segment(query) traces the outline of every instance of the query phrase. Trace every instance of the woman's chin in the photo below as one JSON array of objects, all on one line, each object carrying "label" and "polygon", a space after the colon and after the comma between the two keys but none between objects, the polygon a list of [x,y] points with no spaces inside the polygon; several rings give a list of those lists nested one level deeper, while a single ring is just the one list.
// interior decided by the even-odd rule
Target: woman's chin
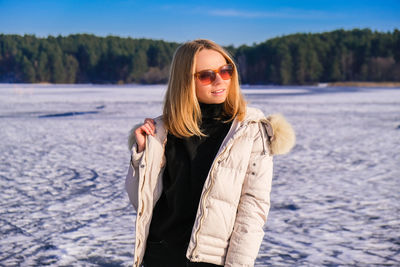
[{"label": "woman's chin", "polygon": [[227,97],[225,96],[227,95],[213,95],[211,96],[206,98],[200,99],[197,100],[200,102],[206,104],[219,104],[224,103]]}]

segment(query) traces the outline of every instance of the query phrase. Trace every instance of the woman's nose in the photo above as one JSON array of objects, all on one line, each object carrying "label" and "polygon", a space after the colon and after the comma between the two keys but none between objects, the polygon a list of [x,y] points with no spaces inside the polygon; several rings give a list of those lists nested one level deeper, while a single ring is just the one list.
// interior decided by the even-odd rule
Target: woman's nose
[{"label": "woman's nose", "polygon": [[219,83],[223,81],[223,80],[219,73],[216,73],[216,77],[213,83]]}]

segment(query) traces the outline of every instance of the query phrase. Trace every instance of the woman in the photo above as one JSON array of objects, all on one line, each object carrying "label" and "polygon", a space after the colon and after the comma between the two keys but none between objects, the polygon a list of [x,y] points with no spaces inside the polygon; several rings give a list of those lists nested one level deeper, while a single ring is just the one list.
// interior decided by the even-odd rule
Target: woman
[{"label": "woman", "polygon": [[163,115],[154,119],[147,119],[132,130],[129,142],[132,154],[131,162],[126,180],[126,187],[130,200],[137,211],[135,253],[135,266],[143,265],[147,267],[162,266],[253,266],[264,234],[263,227],[266,221],[270,204],[269,198],[272,176],[272,155],[289,152],[294,143],[294,134],[290,126],[281,116],[277,115],[266,118],[260,110],[247,107],[240,91],[237,69],[232,59],[223,48],[211,41],[202,39],[185,43],[178,48],[174,55],[164,104]]}]

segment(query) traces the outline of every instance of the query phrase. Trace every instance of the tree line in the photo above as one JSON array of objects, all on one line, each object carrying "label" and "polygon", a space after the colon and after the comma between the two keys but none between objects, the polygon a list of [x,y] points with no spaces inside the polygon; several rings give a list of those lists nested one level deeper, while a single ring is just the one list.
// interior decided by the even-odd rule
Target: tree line
[{"label": "tree line", "polygon": [[63,83],[167,83],[169,65],[172,59],[172,55],[178,44],[169,42],[144,39],[123,38],[111,36],[107,37],[101,37],[85,34],[77,34],[64,37],[60,36],[56,37],[38,38],[32,35],[0,35],[0,82],[25,82],[29,83],[38,82]]},{"label": "tree line", "polygon": [[[112,36],[102,37],[86,34],[41,38],[30,35],[8,35],[0,34],[0,82],[32,83],[36,82],[69,83],[166,83],[173,54],[179,44],[160,40],[123,38]],[[392,32],[374,32],[369,29],[356,29],[348,31],[342,30],[313,34],[296,34],[270,39],[264,42],[250,46],[244,45],[237,47],[229,46],[225,48],[233,55],[238,65],[241,82],[245,84],[312,84],[320,82],[353,81],[400,81],[400,33],[397,29]]]},{"label": "tree line", "polygon": [[251,47],[241,46],[234,52],[241,68],[242,82],[252,84],[311,84],[321,82],[352,81],[400,81],[400,33],[397,29],[392,32],[373,32],[368,29],[356,29],[349,31],[339,30],[318,34],[295,34],[273,39]]}]

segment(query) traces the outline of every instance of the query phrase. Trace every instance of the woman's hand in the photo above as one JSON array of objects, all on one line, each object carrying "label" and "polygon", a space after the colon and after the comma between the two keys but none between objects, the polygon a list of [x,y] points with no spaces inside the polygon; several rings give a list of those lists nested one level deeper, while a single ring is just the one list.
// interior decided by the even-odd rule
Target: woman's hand
[{"label": "woman's hand", "polygon": [[145,149],[146,141],[146,135],[150,135],[154,136],[155,134],[155,122],[154,120],[150,118],[146,118],[144,121],[144,122],[145,123],[135,130],[135,134],[137,146],[137,149],[139,153],[143,151]]}]

